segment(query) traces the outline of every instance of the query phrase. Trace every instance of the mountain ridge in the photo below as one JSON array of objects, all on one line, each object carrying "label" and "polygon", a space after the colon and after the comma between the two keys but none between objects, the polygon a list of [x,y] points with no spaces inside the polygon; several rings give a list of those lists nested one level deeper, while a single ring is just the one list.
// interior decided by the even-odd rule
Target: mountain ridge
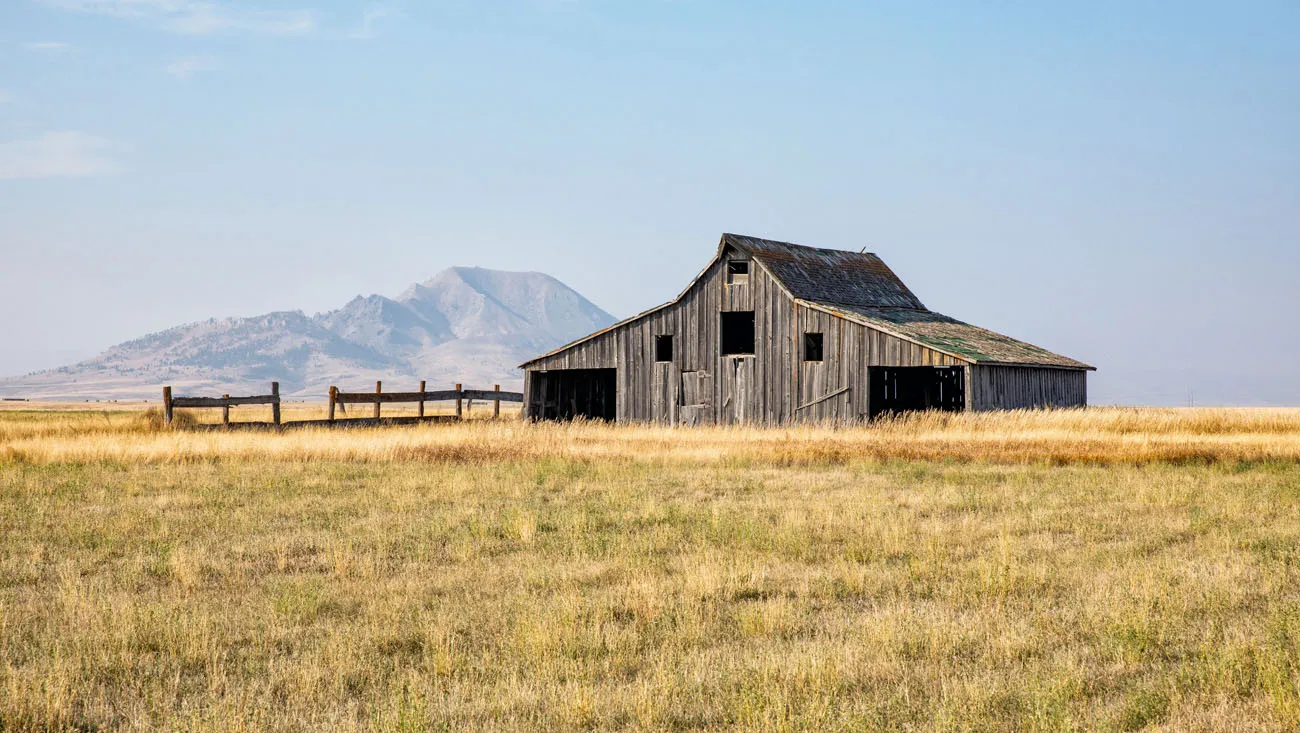
[{"label": "mountain ridge", "polygon": [[612,316],[563,283],[546,273],[505,271],[474,267],[451,267],[406,288],[394,299],[380,294],[357,295],[339,308],[308,316],[303,310],[283,310],[247,317],[211,318],[175,326],[114,345],[92,359],[27,375],[0,379],[0,395],[44,399],[151,399],[163,384],[172,384],[177,393],[238,394],[265,391],[267,381],[280,381],[282,394],[295,398],[323,398],[329,385],[358,386],[380,380],[426,380],[431,384],[501,385],[509,390],[523,383],[517,365],[532,356],[614,323]]}]

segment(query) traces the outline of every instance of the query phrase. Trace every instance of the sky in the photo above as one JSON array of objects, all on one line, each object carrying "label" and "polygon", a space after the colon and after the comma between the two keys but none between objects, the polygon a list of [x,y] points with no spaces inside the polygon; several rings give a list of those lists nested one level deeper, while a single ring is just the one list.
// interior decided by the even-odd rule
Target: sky
[{"label": "sky", "polygon": [[0,0],[0,375],[20,374],[89,358],[112,344],[185,322],[282,310],[326,311],[359,294],[392,294],[455,264],[547,272],[621,318],[670,299],[709,260],[724,230],[824,247],[877,252],[930,308],[1096,365],[1089,387],[1094,404],[1300,404],[1300,2],[918,2],[715,0],[410,0],[385,4],[324,0]]}]

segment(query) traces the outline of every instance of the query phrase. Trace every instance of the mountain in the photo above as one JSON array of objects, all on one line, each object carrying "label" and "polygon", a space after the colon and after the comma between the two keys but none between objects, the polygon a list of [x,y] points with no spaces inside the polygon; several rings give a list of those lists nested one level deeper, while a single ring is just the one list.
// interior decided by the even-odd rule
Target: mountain
[{"label": "mountain", "polygon": [[456,267],[409,287],[397,297],[358,296],[339,309],[309,317],[297,310],[244,318],[212,319],[180,326],[114,346],[96,358],[70,366],[0,380],[0,395],[49,399],[117,399],[156,398],[163,384],[172,384],[177,394],[263,394],[271,381],[280,381],[282,394],[292,397],[323,398],[331,384],[344,389],[369,390],[376,380],[384,380],[386,390],[415,389],[423,378],[431,389],[448,388],[457,382],[476,388],[518,389],[523,380],[517,365],[531,357],[615,322],[613,317],[553,277],[543,274]]}]

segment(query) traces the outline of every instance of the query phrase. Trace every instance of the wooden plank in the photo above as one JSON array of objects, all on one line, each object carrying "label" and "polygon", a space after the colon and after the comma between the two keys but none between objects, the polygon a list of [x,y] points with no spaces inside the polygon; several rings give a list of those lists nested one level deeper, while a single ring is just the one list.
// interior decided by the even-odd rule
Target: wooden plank
[{"label": "wooden plank", "polygon": [[[500,405],[501,401],[500,396],[500,384],[494,384],[493,415],[493,419],[498,419],[500,414]],[[423,390],[423,382],[422,384],[422,392]],[[522,402],[522,395],[520,395],[521,399]]]},{"label": "wooden plank", "polygon": [[170,400],[174,408],[214,408],[226,406],[253,405],[264,405],[279,404],[280,398],[276,395],[263,395],[257,396],[221,398],[217,397],[177,397]]},{"label": "wooden plank", "polygon": [[407,403],[418,402],[422,399],[427,402],[450,401],[459,398],[489,401],[499,397],[500,401],[522,403],[525,396],[519,392],[514,392],[487,390],[444,390],[440,391],[414,392],[359,393],[335,392],[336,402],[340,404],[372,404],[378,401],[384,403]]},{"label": "wooden plank", "polygon": [[372,404],[378,401],[384,403],[402,403],[417,402],[422,398],[426,401],[445,401],[454,400],[463,393],[452,390],[421,392],[393,392],[377,394],[373,393],[357,393],[337,392],[337,400],[338,404]]},{"label": "wooden plank", "polygon": [[[230,406],[226,404],[222,406],[222,424],[229,427],[230,421]],[[229,400],[229,394],[222,394],[222,400]]]},{"label": "wooden plank", "polygon": [[229,430],[272,431],[283,431],[295,429],[328,427],[333,428],[360,428],[382,426],[398,426],[428,423],[454,422],[454,417],[447,415],[434,415],[421,418],[413,416],[395,417],[383,417],[377,420],[370,417],[343,419],[332,421],[322,419],[284,422],[279,427],[269,422],[236,422],[227,427],[219,424],[211,424],[189,426],[183,429],[197,431]]},{"label": "wooden plank", "polygon": [[463,400],[462,384],[458,383],[455,386],[455,391],[457,395],[455,399],[455,415],[457,419],[463,419],[462,408],[462,398]]},{"label": "wooden plank", "polygon": [[381,402],[378,398],[382,391],[382,382],[377,380],[375,389],[376,399],[374,403],[373,416],[376,420],[381,417]]},{"label": "wooden plank", "polygon": [[279,390],[279,382],[272,382],[271,389],[271,394],[275,397],[275,401],[272,405],[272,423],[278,427],[281,423],[281,414]]},{"label": "wooden plank", "polygon": [[424,417],[425,411],[425,400],[423,396],[426,391],[426,380],[420,380],[418,393],[419,392],[420,396],[418,400],[417,415],[419,417]]},{"label": "wooden plank", "polygon": [[540,396],[539,419],[547,419],[547,402],[550,395],[552,379],[543,375],[540,387]]},{"label": "wooden plank", "polygon": [[522,403],[524,398],[523,393],[489,390],[462,390],[461,393],[466,399],[474,399],[486,401],[494,400],[498,399],[503,402],[517,402]]},{"label": "wooden plank", "polygon": [[526,397],[521,413],[521,417],[528,422],[536,418],[536,403],[534,389],[534,376],[532,370],[525,370],[524,375],[524,394]]},{"label": "wooden plank", "polygon": [[328,421],[333,422],[335,419],[335,411],[337,402],[338,390],[336,386],[330,386],[329,390]]},{"label": "wooden plank", "polygon": [[163,386],[163,399],[164,423],[169,426],[173,423],[173,412],[174,402],[172,396],[172,390],[171,386]]}]

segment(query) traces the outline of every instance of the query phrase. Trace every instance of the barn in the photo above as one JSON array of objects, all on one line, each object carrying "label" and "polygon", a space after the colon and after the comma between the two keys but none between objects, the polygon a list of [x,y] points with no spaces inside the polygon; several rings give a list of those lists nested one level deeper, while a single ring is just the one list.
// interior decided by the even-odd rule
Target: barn
[{"label": "barn", "polygon": [[779,424],[800,421],[855,421],[909,410],[981,410],[1085,406],[1089,365],[929,310],[876,254],[822,249],[725,233],[712,260],[674,300],[525,362],[524,414],[531,419],[563,420],[581,418],[674,424]]}]

